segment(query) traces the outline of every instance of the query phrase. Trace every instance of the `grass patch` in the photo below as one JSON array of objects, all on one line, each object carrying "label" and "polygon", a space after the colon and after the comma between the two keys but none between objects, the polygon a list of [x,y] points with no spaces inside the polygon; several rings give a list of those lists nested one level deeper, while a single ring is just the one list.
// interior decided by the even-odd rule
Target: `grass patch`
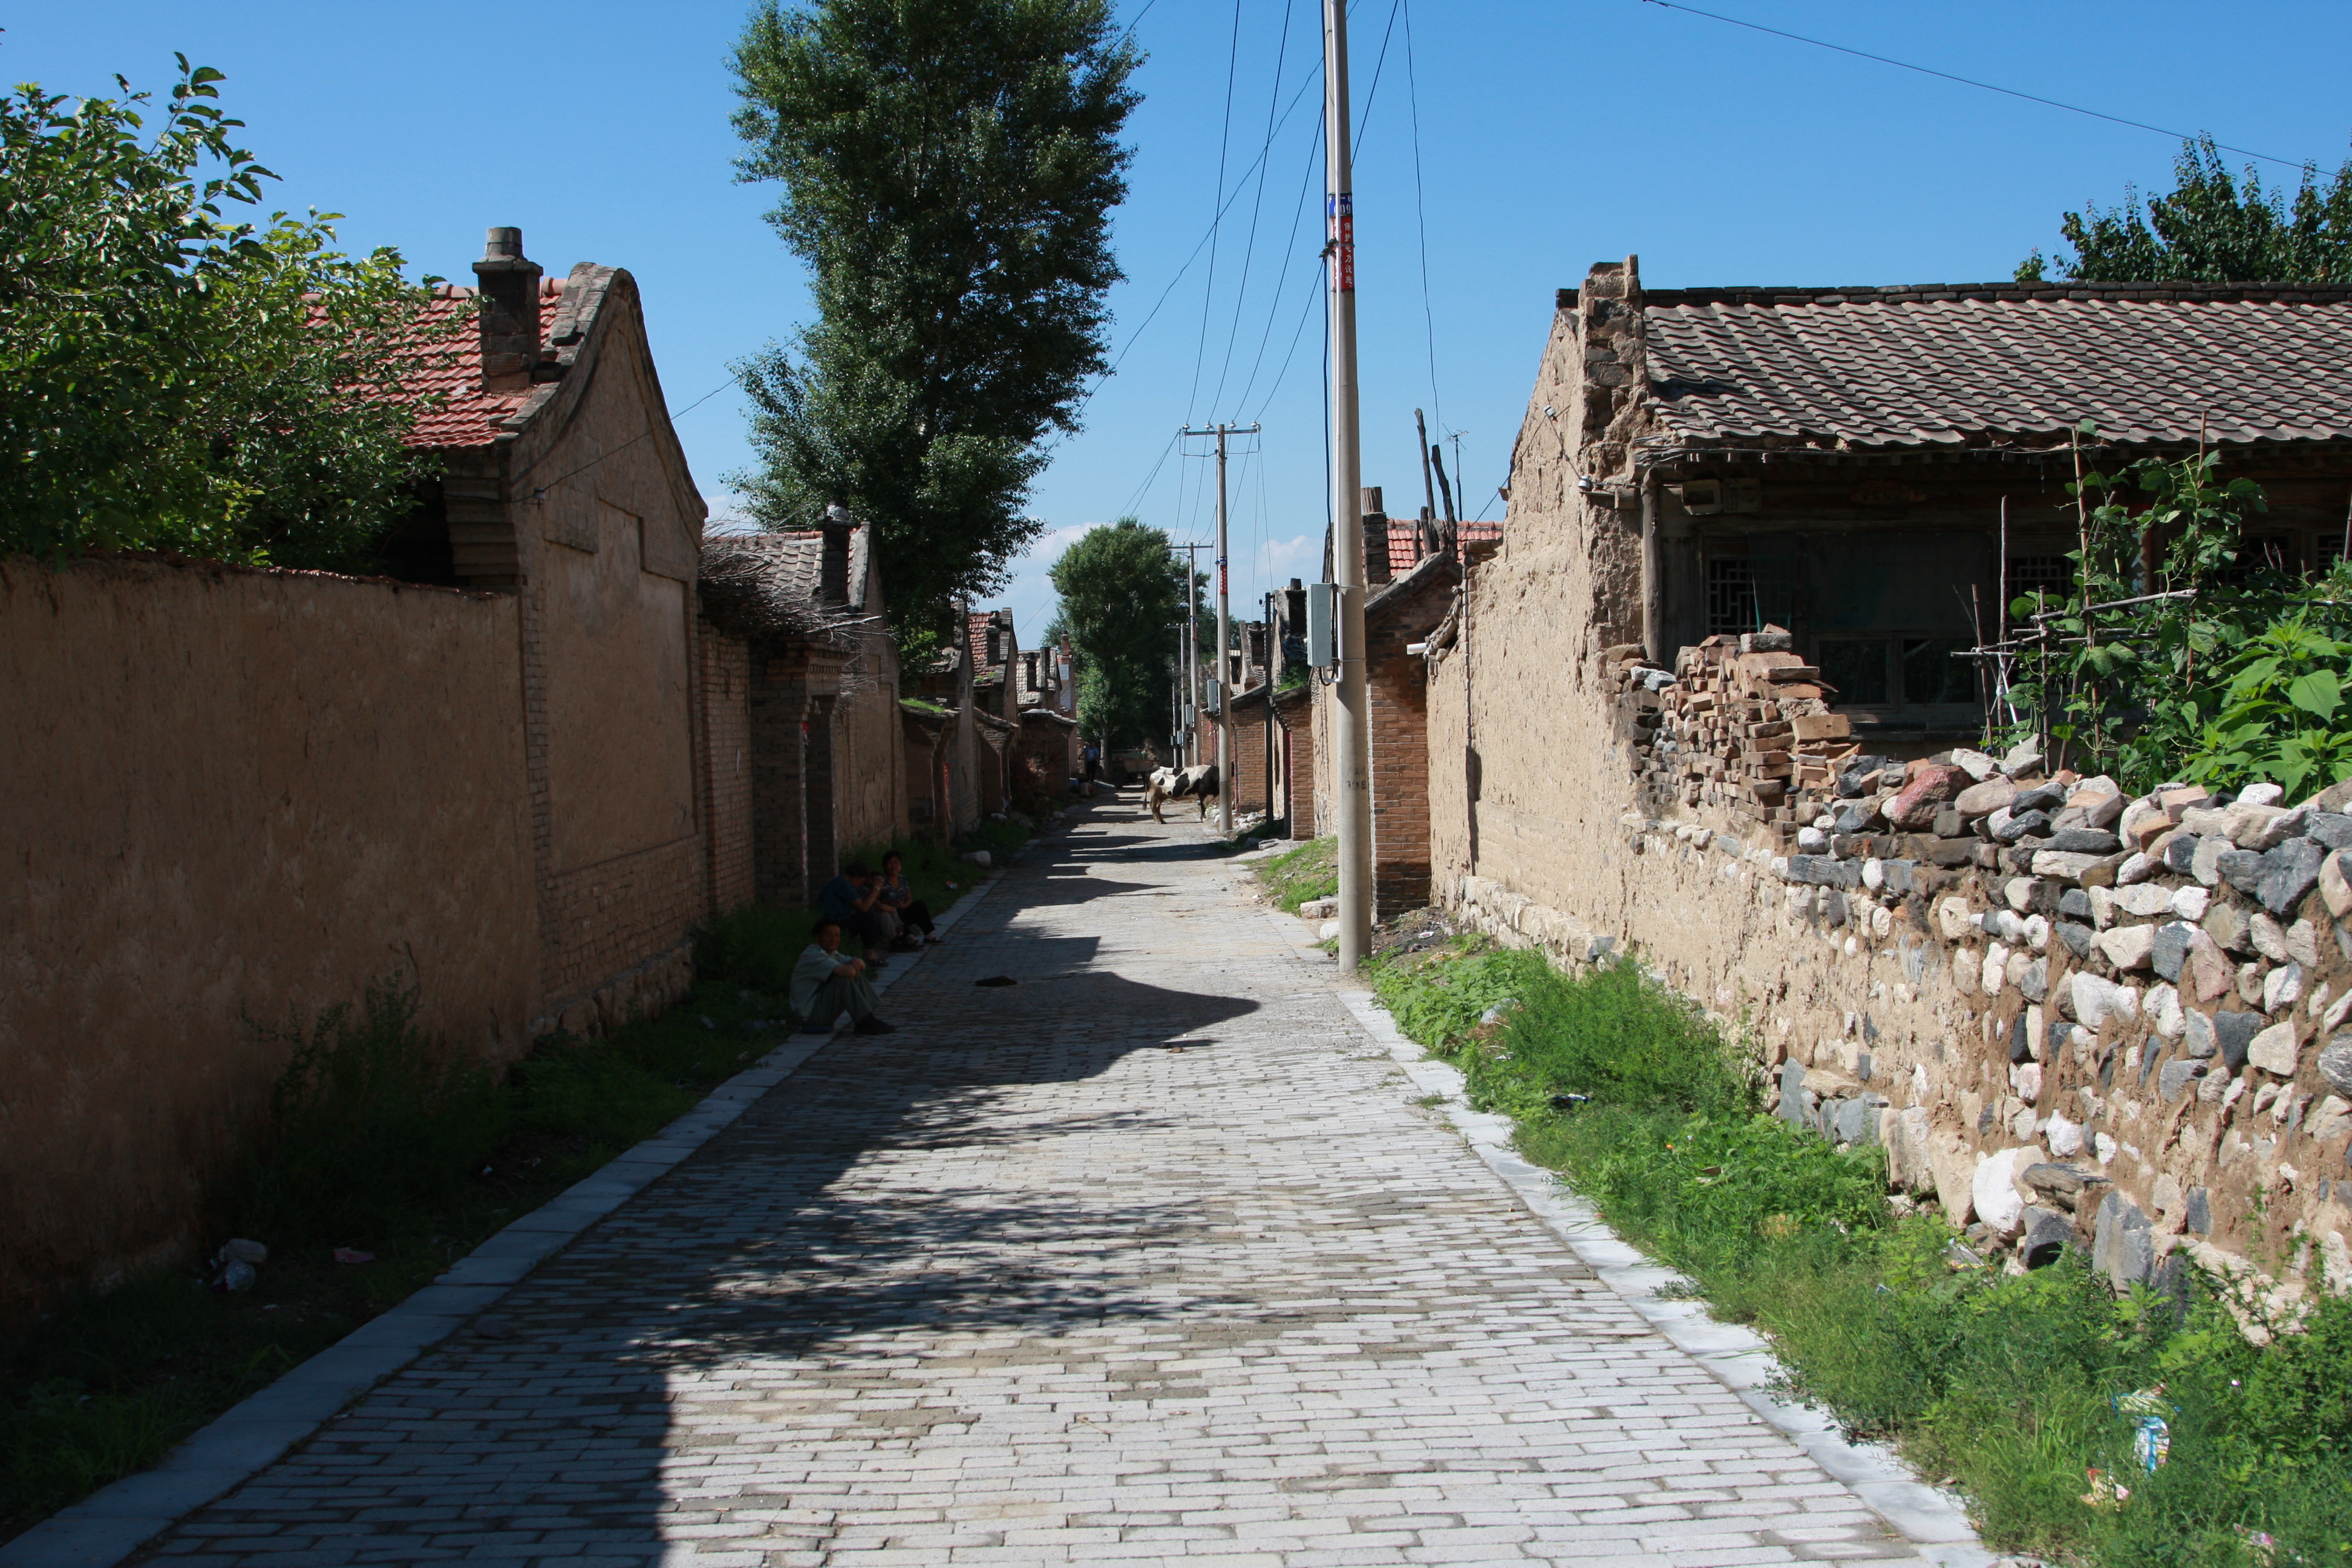
[{"label": "grass patch", "polygon": [[994,864],[1002,865],[1040,829],[1036,820],[1020,813],[1010,811],[1003,821],[983,819],[956,843],[957,854],[976,850],[987,850]]},{"label": "grass patch", "polygon": [[[2117,1299],[2075,1254],[2022,1277],[1947,1261],[1953,1233],[1937,1217],[1892,1214],[1876,1150],[1842,1151],[1759,1110],[1762,1083],[1751,1053],[1628,963],[1569,979],[1534,955],[1462,940],[1442,950],[1372,961],[1373,984],[1403,1031],[1465,1069],[1474,1103],[1514,1116],[1523,1153],[1567,1176],[1625,1238],[1688,1276],[1719,1318],[1754,1324],[1774,1339],[1796,1394],[1832,1411],[1851,1434],[1892,1440],[1924,1475],[1963,1490],[1990,1544],[2103,1568],[2352,1563],[2352,1300],[2323,1296],[2300,1328],[2257,1348],[2240,1332],[2218,1282],[2200,1283],[2186,1307],[2142,1289]],[[2134,1450],[2149,1415],[2166,1423],[2169,1458],[2151,1471]],[[2092,1471],[2129,1491],[2125,1501],[2102,1501]]]},{"label": "grass patch", "polygon": [[[118,1479],[140,1471],[227,1408],[421,1288],[488,1237],[656,1131],[777,1043],[792,1020],[785,998],[791,965],[810,940],[812,912],[752,907],[727,913],[696,933],[697,988],[683,1005],[594,1041],[550,1037],[499,1078],[430,1041],[415,1026],[416,995],[394,983],[373,987],[359,1004],[268,1031],[286,1043],[290,1063],[275,1089],[268,1126],[216,1198],[208,1234],[261,1240],[270,1250],[252,1289],[227,1295],[208,1289],[209,1268],[163,1269],[69,1305],[0,1352],[0,1542]],[[970,888],[971,869],[939,846],[901,844],[911,888],[938,912]],[[335,1263],[337,1247],[373,1254],[366,1265]]]},{"label": "grass patch", "polygon": [[1276,906],[1296,916],[1301,903],[1335,895],[1338,888],[1336,837],[1311,839],[1256,868],[1255,873]]}]

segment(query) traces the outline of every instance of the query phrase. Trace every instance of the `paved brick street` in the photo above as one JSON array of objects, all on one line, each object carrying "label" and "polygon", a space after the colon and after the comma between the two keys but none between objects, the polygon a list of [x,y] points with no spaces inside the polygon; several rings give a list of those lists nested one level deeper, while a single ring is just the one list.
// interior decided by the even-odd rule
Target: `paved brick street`
[{"label": "paved brick street", "polygon": [[1625,1563],[1689,1564],[1917,1559],[1859,1500],[1604,1288],[1442,1122],[1334,998],[1330,968],[1301,959],[1262,912],[1238,902],[1192,822],[1162,827],[1122,803],[1033,851],[886,999],[902,1034],[836,1040],[684,1165],[546,1263],[498,1308],[498,1321],[429,1353],[281,1463],[164,1537],[150,1556],[185,1563],[292,1564],[470,1560],[755,1564]]}]

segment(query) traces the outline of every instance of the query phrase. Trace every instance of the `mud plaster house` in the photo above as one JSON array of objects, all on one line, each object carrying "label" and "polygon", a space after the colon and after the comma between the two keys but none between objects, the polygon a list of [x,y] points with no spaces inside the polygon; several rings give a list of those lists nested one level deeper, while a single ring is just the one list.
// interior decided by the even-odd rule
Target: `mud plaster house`
[{"label": "mud plaster house", "polygon": [[698,713],[695,587],[704,507],[668,422],[634,279],[588,263],[546,279],[513,229],[491,229],[474,289],[446,289],[438,308],[481,317],[428,377],[448,398],[415,431],[444,469],[387,549],[393,578],[362,579],[163,560],[79,562],[55,571],[17,563],[0,574],[0,666],[19,698],[0,757],[9,802],[7,860],[26,871],[0,890],[0,926],[13,932],[0,1026],[0,1318],[192,1251],[205,1193],[265,1106],[288,1047],[239,1021],[311,1016],[394,972],[418,986],[425,1028],[492,1061],[510,1060],[550,1028],[588,1032],[682,994],[690,979],[689,931],[714,904],[709,804],[734,783]]},{"label": "mud plaster house", "polygon": [[910,796],[907,731],[898,697],[898,661],[870,531],[836,507],[814,530],[713,537],[704,541],[705,662],[742,671],[705,692],[712,733],[740,731],[750,784],[745,801],[752,890],[759,901],[791,907],[806,905],[853,849],[886,844],[908,831],[910,799],[933,800],[928,779],[921,797]]},{"label": "mud plaster house", "polygon": [[2352,1265],[2352,1039],[2340,1035],[2352,994],[2340,790],[2312,804],[2123,799],[2102,780],[2043,786],[2036,759],[1980,756],[1973,662],[1950,656],[1993,628],[1997,595],[2063,584],[2070,539],[2068,430],[2095,419],[2103,468],[2207,442],[2271,496],[2256,542],[2283,565],[2316,566],[2340,544],[2352,465],[2352,289],[2125,284],[1645,291],[1631,258],[1563,293],[1515,453],[1504,545],[1473,568],[1454,616],[1425,648],[1433,896],[1479,926],[1577,961],[1623,951],[1718,1015],[1753,1031],[1769,1056],[1778,1111],[1839,1140],[1885,1142],[1895,1183],[2011,1237],[2084,1244],[2116,1279],[2162,1278],[2177,1251],[2227,1268],[2295,1233],[2339,1280]]}]

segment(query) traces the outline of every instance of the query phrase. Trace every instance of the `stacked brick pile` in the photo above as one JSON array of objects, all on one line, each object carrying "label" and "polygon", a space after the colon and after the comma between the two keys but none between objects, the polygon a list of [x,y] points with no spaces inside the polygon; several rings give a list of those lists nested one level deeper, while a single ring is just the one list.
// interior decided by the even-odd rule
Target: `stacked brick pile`
[{"label": "stacked brick pile", "polygon": [[1672,675],[1640,659],[1638,647],[1609,648],[1601,658],[1623,691],[1627,738],[1643,752],[1637,784],[1645,806],[1721,807],[1760,823],[1789,825],[1801,819],[1804,807],[1825,797],[1857,752],[1847,717],[1831,711],[1817,671],[1792,652],[1790,635],[1779,627],[1740,637],[1719,636],[1681,650]]}]

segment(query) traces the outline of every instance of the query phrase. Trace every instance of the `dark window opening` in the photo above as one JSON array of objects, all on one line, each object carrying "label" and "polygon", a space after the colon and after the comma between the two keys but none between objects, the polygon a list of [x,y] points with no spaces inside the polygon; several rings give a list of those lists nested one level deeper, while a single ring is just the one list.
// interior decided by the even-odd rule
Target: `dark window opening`
[{"label": "dark window opening", "polygon": [[1706,563],[1707,632],[1711,635],[1734,635],[1759,630],[1754,577],[1750,561],[1744,557],[1711,557]]},{"label": "dark window opening", "polygon": [[1889,643],[1885,639],[1838,639],[1824,640],[1818,645],[1817,662],[1823,680],[1832,689],[1834,701],[1841,705],[1885,705],[1890,702]]},{"label": "dark window opening", "polygon": [[2038,591],[2048,604],[2056,605],[2071,595],[2074,579],[2074,563],[2063,553],[2011,555],[2008,562],[2008,592],[2012,602],[2019,598],[2032,598]]}]

